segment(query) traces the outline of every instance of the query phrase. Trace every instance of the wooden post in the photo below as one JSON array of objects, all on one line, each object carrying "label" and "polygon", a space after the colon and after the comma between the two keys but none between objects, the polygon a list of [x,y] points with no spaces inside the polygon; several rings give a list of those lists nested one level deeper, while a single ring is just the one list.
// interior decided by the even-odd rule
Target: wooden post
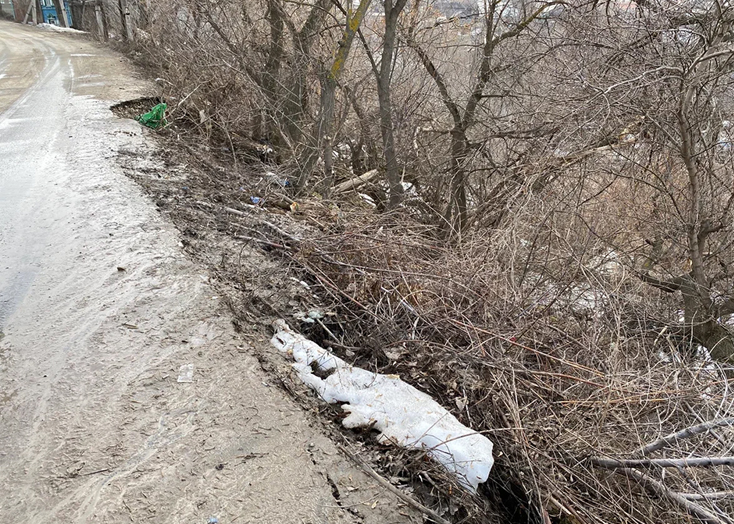
[{"label": "wooden post", "polygon": [[97,2],[94,7],[95,7],[95,15],[100,39],[106,42],[107,38],[107,31],[105,23],[104,14],[101,7],[100,2]]},{"label": "wooden post", "polygon": [[38,26],[38,19],[39,13],[41,18],[41,22],[43,22],[43,14],[42,10],[38,6],[39,0],[32,0],[32,15],[33,23]]},{"label": "wooden post", "polygon": [[129,42],[134,42],[134,33],[131,21],[131,15],[127,4],[127,0],[119,0],[119,6],[125,39]]},{"label": "wooden post", "polygon": [[103,0],[98,0],[97,5],[100,7],[102,16],[103,38],[105,41],[109,40],[109,17],[108,17],[104,2]]},{"label": "wooden post", "polygon": [[[24,25],[27,24],[29,16],[34,9],[35,4],[35,0],[30,0],[28,6],[23,22]],[[35,15],[34,13],[34,17],[35,19]]]}]

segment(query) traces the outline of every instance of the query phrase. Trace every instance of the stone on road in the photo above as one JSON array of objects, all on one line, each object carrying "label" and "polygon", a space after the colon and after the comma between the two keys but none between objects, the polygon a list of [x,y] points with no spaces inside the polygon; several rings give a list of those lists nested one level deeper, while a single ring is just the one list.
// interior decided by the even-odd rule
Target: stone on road
[{"label": "stone on road", "polygon": [[[33,523],[119,523],[123,522],[198,523],[215,516],[223,523],[413,522],[415,517],[346,459],[305,413],[277,388],[267,386],[268,377],[238,339],[203,270],[183,255],[177,232],[117,166],[117,155],[149,148],[148,131],[132,120],[115,119],[108,107],[114,102],[156,92],[137,76],[127,60],[88,40],[0,21],[0,521]],[[177,382],[180,367],[193,363],[193,382]]]}]

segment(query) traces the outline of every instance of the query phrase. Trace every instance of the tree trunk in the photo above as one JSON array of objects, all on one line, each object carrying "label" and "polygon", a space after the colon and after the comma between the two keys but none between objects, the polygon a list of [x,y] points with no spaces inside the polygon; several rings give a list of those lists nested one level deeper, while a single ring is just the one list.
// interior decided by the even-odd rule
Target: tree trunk
[{"label": "tree trunk", "polygon": [[385,22],[385,30],[379,75],[377,79],[383,153],[386,166],[386,177],[390,188],[389,203],[390,208],[396,207],[401,201],[403,196],[403,191],[400,168],[398,163],[395,145],[392,115],[391,90],[392,67],[395,50],[397,23],[400,13],[406,4],[406,0],[397,0],[393,6],[392,0],[384,0]]},{"label": "tree trunk", "polygon": [[304,126],[310,111],[308,83],[307,79],[312,59],[311,50],[314,39],[321,31],[331,6],[331,0],[318,0],[313,6],[301,29],[293,34],[294,53],[293,76],[288,86],[283,106],[283,110],[285,121],[285,130],[291,143],[294,147],[302,142]]},{"label": "tree trunk", "polygon": [[682,294],[684,303],[684,318],[686,326],[695,341],[706,348],[713,359],[726,364],[734,364],[734,335],[727,327],[720,323],[710,297],[710,289],[702,289],[691,275],[680,279],[680,290]]},{"label": "tree trunk", "polygon": [[283,39],[284,23],[282,7],[277,0],[268,0],[268,7],[266,15],[270,31],[270,46],[267,59],[262,77],[262,84],[268,106],[265,111],[268,118],[265,124],[265,137],[272,142],[276,150],[280,149],[282,145],[279,141],[278,118],[275,112],[279,104],[279,88],[278,84],[284,57],[284,48]]},{"label": "tree trunk", "polygon": [[333,172],[331,168],[333,163],[331,150],[333,137],[331,136],[335,104],[335,96],[338,80],[345,68],[347,59],[355,36],[372,0],[360,0],[357,10],[347,16],[345,27],[333,62],[322,81],[321,105],[317,122],[311,141],[311,147],[306,160],[301,168],[296,187],[300,190],[306,185],[316,164],[320,149],[324,163],[326,184],[324,193],[328,192],[333,182]]},{"label": "tree trunk", "polygon": [[134,34],[132,26],[130,13],[129,9],[127,5],[127,0],[119,0],[118,5],[121,17],[123,38],[128,42],[133,42],[134,38]]},{"label": "tree trunk", "polygon": [[693,330],[693,334],[695,339],[707,348],[712,358],[717,361],[727,364],[734,365],[734,340],[731,333],[726,327],[715,320],[710,320],[702,324],[694,325]]},{"label": "tree trunk", "polygon": [[101,2],[97,2],[94,7],[95,11],[95,16],[97,24],[99,39],[106,41],[107,37],[106,25],[104,21],[104,16],[102,11]]},{"label": "tree trunk", "polygon": [[60,27],[66,27],[65,21],[62,12],[62,1],[64,0],[53,0],[54,9],[55,9],[59,26]]},{"label": "tree trunk", "polygon": [[465,130],[459,126],[455,126],[451,132],[451,154],[449,175],[450,177],[450,191],[449,200],[444,218],[448,227],[452,230],[451,233],[460,233],[467,221],[466,175],[465,164],[468,155],[469,145]]}]

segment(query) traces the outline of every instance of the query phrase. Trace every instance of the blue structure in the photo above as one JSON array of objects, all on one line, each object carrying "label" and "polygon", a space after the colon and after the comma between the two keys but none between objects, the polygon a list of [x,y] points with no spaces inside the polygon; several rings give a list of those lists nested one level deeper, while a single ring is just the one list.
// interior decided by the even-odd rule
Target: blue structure
[{"label": "blue structure", "polygon": [[[59,21],[62,15],[56,12],[53,0],[40,0],[43,17],[43,22],[46,23],[56,25],[61,25]],[[58,0],[64,2],[64,5],[70,26],[72,25],[71,12],[69,5],[68,0]]]}]

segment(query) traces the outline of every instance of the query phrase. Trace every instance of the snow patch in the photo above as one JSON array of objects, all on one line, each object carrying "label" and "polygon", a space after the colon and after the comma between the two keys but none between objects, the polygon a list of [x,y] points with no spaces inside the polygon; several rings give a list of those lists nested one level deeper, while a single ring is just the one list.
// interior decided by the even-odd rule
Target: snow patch
[{"label": "snow patch", "polygon": [[[408,448],[425,450],[430,457],[455,474],[462,485],[474,492],[480,484],[486,481],[493,464],[492,443],[489,439],[465,426],[429,396],[404,382],[398,376],[377,374],[350,365],[324,348],[296,333],[281,319],[274,322],[275,334],[270,342],[280,351],[291,355],[295,361],[293,367],[302,381],[329,403],[343,402],[342,409],[349,414],[341,423],[347,428],[371,426],[380,431],[378,440],[383,443],[392,443]],[[312,365],[318,369],[323,379],[313,373]]]},{"label": "snow patch", "polygon": [[81,33],[86,33],[86,32],[71,28],[66,28],[62,27],[52,24],[45,23],[41,23],[36,26],[38,27],[47,30],[58,32]]}]

